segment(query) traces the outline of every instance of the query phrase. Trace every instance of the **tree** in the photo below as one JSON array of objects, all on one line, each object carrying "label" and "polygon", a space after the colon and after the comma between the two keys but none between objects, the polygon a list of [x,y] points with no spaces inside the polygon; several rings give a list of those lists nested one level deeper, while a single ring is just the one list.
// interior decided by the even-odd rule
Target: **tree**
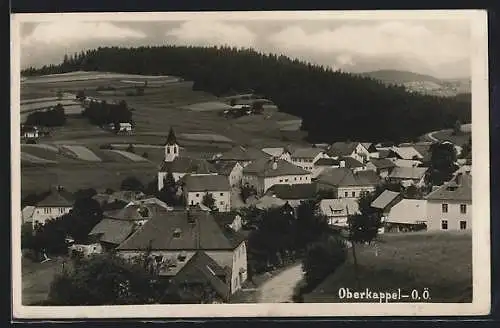
[{"label": "tree", "polygon": [[62,91],[58,90],[56,94],[57,99],[60,100],[63,98],[63,94]]},{"label": "tree", "polygon": [[212,210],[216,210],[217,208],[215,202],[216,202],[212,194],[207,192],[206,192],[202,199],[202,204],[204,205]]},{"label": "tree", "polygon": [[456,164],[457,157],[455,148],[453,144],[445,142],[446,143],[435,143],[431,145],[430,150],[431,155],[430,166],[429,170],[425,179],[433,185],[441,185],[452,178],[453,174],[458,168]]},{"label": "tree", "polygon": [[[159,191],[155,192],[158,198],[166,203],[171,206],[179,205],[178,198],[177,196],[178,186],[172,173],[172,172],[168,171],[166,175],[163,182],[163,188]],[[155,187],[157,191],[157,183]]]},{"label": "tree", "polygon": [[76,95],[76,99],[82,101],[85,99],[86,95],[85,96],[85,91],[83,90],[78,90],[77,94]]},{"label": "tree", "polygon": [[460,135],[462,133],[461,129],[461,125],[462,125],[460,121],[458,120],[457,120],[454,125],[453,130],[453,135]]},{"label": "tree", "polygon": [[164,298],[163,292],[168,288],[166,284],[147,271],[142,264],[126,260],[115,255],[98,255],[75,263],[74,268],[65,270],[56,276],[51,284],[48,304],[53,305],[110,305],[145,304],[159,303],[160,299]]},{"label": "tree", "polygon": [[242,199],[245,203],[250,196],[256,195],[257,193],[256,189],[251,186],[247,185],[243,185],[240,191]]},{"label": "tree", "polygon": [[126,151],[131,153],[135,153],[135,149],[133,145],[134,144],[129,144],[127,148],[126,147]]},{"label": "tree", "polygon": [[297,208],[297,225],[296,234],[297,232],[295,243],[296,247],[300,249],[305,247],[312,242],[318,240],[321,236],[330,231],[326,218],[320,214],[319,207],[319,199],[315,200],[303,201]]},{"label": "tree", "polygon": [[340,237],[327,236],[323,240],[317,241],[308,246],[302,265],[308,289],[312,289],[326,278],[326,277],[334,272],[344,263],[347,257],[347,251],[345,242]]},{"label": "tree", "polygon": [[122,181],[120,189],[122,190],[133,191],[143,191],[144,189],[142,182],[135,177],[131,176],[129,176]]},{"label": "tree", "polygon": [[466,159],[471,157],[472,153],[472,141],[470,136],[468,140],[462,147],[462,150],[460,154],[460,158]]}]

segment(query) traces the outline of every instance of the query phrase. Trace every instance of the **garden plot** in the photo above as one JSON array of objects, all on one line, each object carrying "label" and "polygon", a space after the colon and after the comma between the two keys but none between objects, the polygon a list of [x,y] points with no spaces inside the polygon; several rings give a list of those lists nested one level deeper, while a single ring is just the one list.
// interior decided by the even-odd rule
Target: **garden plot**
[{"label": "garden plot", "polygon": [[42,158],[35,156],[25,152],[21,152],[21,162],[26,162],[32,164],[57,164],[57,162],[55,161]]},{"label": "garden plot", "polygon": [[90,149],[100,158],[101,158],[102,162],[119,163],[130,163],[131,161],[130,159],[126,158],[122,155],[117,153],[112,150],[106,149],[98,149],[88,148]]},{"label": "garden plot", "polygon": [[180,108],[194,111],[217,111],[226,110],[232,108],[230,105],[221,102],[217,102],[213,101],[214,102],[209,102],[197,103],[189,105],[183,106]]},{"label": "garden plot", "polygon": [[109,150],[116,153],[117,153],[133,162],[149,162],[148,160],[143,157],[136,154],[125,151],[119,150]]},{"label": "garden plot", "polygon": [[65,145],[60,147],[60,149],[64,149],[69,152],[74,154],[78,159],[86,161],[95,162],[101,162],[102,160],[86,147],[78,145]]}]

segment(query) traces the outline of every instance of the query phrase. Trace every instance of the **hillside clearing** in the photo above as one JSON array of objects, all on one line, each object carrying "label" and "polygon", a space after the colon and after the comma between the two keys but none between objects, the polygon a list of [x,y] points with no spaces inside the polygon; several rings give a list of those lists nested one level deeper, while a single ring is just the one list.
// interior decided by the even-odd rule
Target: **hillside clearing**
[{"label": "hillside clearing", "polygon": [[355,271],[351,252],[347,263],[340,267],[338,271],[328,277],[312,292],[304,296],[304,302],[347,302],[339,298],[338,293],[340,288],[349,288],[353,290],[363,290],[367,288],[374,291],[393,291],[399,288],[407,294],[416,289],[421,295],[425,287],[429,290],[431,302],[472,302],[472,238],[470,233],[436,232],[387,234],[381,236],[378,245],[378,257],[373,246],[356,246],[359,268],[359,277],[360,285],[358,289],[355,278]]},{"label": "hillside clearing", "polygon": [[90,150],[87,148],[83,146],[73,145],[65,145],[60,148],[62,148],[66,151],[72,153],[77,158],[84,161],[99,162],[103,161],[98,157]]}]

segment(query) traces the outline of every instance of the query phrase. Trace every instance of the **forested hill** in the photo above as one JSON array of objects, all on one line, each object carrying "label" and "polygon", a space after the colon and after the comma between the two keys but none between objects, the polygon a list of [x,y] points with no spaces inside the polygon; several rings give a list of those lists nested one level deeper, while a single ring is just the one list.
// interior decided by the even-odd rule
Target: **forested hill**
[{"label": "forested hill", "polygon": [[428,82],[441,83],[442,81],[432,76],[407,71],[389,70],[379,70],[375,71],[362,73],[360,75],[373,78],[381,81],[385,83],[402,84],[410,82]]},{"label": "forested hill", "polygon": [[304,130],[308,131],[310,142],[332,142],[336,140],[393,141],[410,140],[430,131],[453,127],[457,120],[467,124],[471,117],[471,104],[469,99],[443,98],[407,93],[403,87],[388,86],[371,79],[301,62],[284,56],[264,55],[254,51],[223,47],[191,47],[163,46],[156,47],[122,48],[115,47],[99,48],[68,57],[59,65],[35,69],[31,68],[23,71],[24,76],[66,72],[78,70],[115,72],[119,73],[178,76],[195,82],[192,88],[210,92],[216,95],[224,95],[231,92],[251,90],[273,101],[282,111],[302,117]]}]

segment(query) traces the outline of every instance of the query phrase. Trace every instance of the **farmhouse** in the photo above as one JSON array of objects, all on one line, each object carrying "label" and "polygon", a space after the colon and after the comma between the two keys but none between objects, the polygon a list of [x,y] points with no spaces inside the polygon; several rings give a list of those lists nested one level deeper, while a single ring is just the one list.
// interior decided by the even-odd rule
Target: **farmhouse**
[{"label": "farmhouse", "polygon": [[327,155],[332,158],[345,157],[351,157],[363,163],[369,159],[370,153],[361,143],[357,142],[334,142],[327,150]]},{"label": "farmhouse", "polygon": [[131,123],[127,122],[121,122],[119,123],[113,124],[112,122],[110,125],[111,129],[114,130],[115,133],[120,134],[131,134],[133,131],[133,127]]},{"label": "farmhouse", "polygon": [[74,203],[74,199],[73,195],[62,187],[58,186],[57,188],[51,189],[41,201],[36,204],[32,217],[33,230],[36,224],[44,224],[47,220],[56,218],[68,213],[72,208]]},{"label": "farmhouse", "polygon": [[110,251],[116,248],[130,236],[139,226],[132,220],[125,220],[110,218],[105,217],[93,228],[89,234],[89,239],[96,242],[99,242],[103,251]]},{"label": "farmhouse", "polygon": [[39,138],[40,136],[38,127],[34,126],[21,125],[21,137],[28,140],[35,140]]},{"label": "farmhouse", "polygon": [[318,176],[316,180],[319,190],[323,190],[332,191],[334,194],[334,198],[358,198],[367,193],[374,191],[376,186],[381,181],[374,171],[362,171],[354,173],[350,169],[343,167],[338,168],[326,169]]},{"label": "farmhouse", "polygon": [[320,208],[321,214],[327,218],[329,225],[344,228],[348,226],[348,217],[352,215],[359,214],[359,207],[358,203],[356,199],[346,198],[340,199],[322,199],[320,202]]},{"label": "farmhouse", "polygon": [[405,187],[412,185],[419,186],[423,186],[425,183],[425,176],[428,168],[422,167],[395,167],[388,176],[388,180],[392,183],[398,183]]},{"label": "farmhouse", "polygon": [[281,159],[274,158],[270,159],[264,158],[251,163],[243,169],[243,177],[242,181],[243,185],[247,185],[253,187],[257,191],[258,195],[262,195],[271,187],[276,184],[296,184],[311,183],[311,172],[305,170],[293,164]]},{"label": "farmhouse", "polygon": [[221,212],[226,212],[230,210],[231,202],[231,187],[226,176],[220,175],[194,175],[188,174],[182,178],[182,192],[187,205],[189,206],[202,204],[206,194],[211,194],[214,200],[214,206]]},{"label": "farmhouse", "polygon": [[381,178],[387,178],[392,170],[396,165],[394,162],[388,159],[384,158],[380,159],[376,158],[371,158],[369,162],[366,165],[366,169],[369,170],[375,171]]},{"label": "farmhouse", "polygon": [[369,158],[378,158],[379,156],[379,152],[376,147],[374,143],[368,142],[364,142],[360,144],[367,150],[369,154]]},{"label": "farmhouse", "polygon": [[208,272],[215,276],[227,286],[228,294],[231,295],[238,291],[247,278],[247,259],[245,238],[238,230],[234,230],[227,225],[227,221],[218,219],[209,212],[196,209],[171,211],[155,217],[147,222],[144,226],[117,247],[117,254],[126,258],[132,258],[149,250],[158,267],[159,275],[165,278],[174,279],[192,259],[198,252],[202,252],[215,262],[210,262]]},{"label": "farmhouse", "polygon": [[229,161],[233,162],[235,161],[240,163],[244,167],[250,163],[256,160],[269,157],[269,155],[260,150],[251,147],[235,146],[230,150],[224,153],[216,155],[215,161]]},{"label": "farmhouse", "polygon": [[470,230],[472,223],[472,175],[464,173],[459,173],[449,182],[439,187],[426,196],[427,204],[427,226],[428,230]]},{"label": "farmhouse", "polygon": [[398,146],[400,147],[394,147],[390,148],[390,152],[388,156],[388,157],[400,159],[405,160],[422,160],[423,156],[412,146],[402,146],[404,147]]},{"label": "farmhouse", "polygon": [[243,166],[239,162],[235,161],[219,161],[214,164],[214,167],[218,175],[225,176],[228,180],[231,188],[240,187],[242,179],[243,173]]},{"label": "farmhouse", "polygon": [[266,191],[266,195],[278,198],[284,201],[289,203],[292,207],[296,207],[300,205],[303,201],[312,200],[316,198],[317,192],[317,187],[315,183],[304,183],[302,184],[276,184],[272,186]]},{"label": "farmhouse", "polygon": [[351,169],[354,173],[365,170],[366,168],[365,164],[364,164],[356,159],[351,157],[339,157],[340,167],[345,167]]},{"label": "farmhouse", "polygon": [[263,148],[262,151],[272,157],[282,159],[289,162],[292,162],[290,149],[287,147],[276,147],[274,148]]},{"label": "farmhouse", "polygon": [[291,162],[295,165],[300,167],[308,171],[312,172],[314,168],[314,163],[318,160],[322,158],[327,158],[329,157],[321,148],[309,147],[307,148],[298,148],[294,150],[291,154]]},{"label": "farmhouse", "polygon": [[417,199],[402,199],[392,206],[384,218],[384,230],[388,232],[406,232],[420,230],[425,230],[427,221],[426,201]]}]

